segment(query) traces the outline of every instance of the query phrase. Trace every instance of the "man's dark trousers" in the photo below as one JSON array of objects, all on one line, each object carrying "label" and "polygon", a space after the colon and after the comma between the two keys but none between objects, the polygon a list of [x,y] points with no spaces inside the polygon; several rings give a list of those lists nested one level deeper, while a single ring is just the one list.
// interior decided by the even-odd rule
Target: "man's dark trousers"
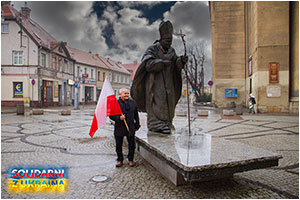
[{"label": "man's dark trousers", "polygon": [[[134,157],[135,147],[135,136],[125,136],[127,139],[129,152],[128,153],[128,159],[129,161],[133,161]],[[116,146],[117,160],[123,162],[123,156],[122,147],[124,136],[117,136],[115,135]]]}]

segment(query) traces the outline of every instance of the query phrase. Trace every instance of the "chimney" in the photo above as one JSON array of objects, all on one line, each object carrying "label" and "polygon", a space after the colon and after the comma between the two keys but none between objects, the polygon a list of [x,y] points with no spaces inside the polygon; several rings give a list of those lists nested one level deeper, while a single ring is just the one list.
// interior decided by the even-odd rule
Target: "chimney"
[{"label": "chimney", "polygon": [[90,54],[93,52],[89,51],[89,55]]},{"label": "chimney", "polygon": [[28,18],[30,17],[31,9],[27,7],[27,2],[25,2],[25,7],[22,7],[21,10],[22,15]]},{"label": "chimney", "polygon": [[136,61],[134,61],[134,65],[138,65],[138,62]]},{"label": "chimney", "polygon": [[100,54],[96,53],[96,56],[99,57],[99,55]]}]

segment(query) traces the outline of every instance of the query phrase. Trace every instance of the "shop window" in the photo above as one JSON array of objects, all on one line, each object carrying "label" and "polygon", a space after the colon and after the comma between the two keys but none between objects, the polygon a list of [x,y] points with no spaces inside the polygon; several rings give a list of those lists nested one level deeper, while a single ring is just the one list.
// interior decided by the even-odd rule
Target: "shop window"
[{"label": "shop window", "polygon": [[13,82],[13,91],[14,89],[13,93],[13,97],[17,97],[18,99],[18,97],[22,98],[23,96],[23,82]]},{"label": "shop window", "polygon": [[8,24],[1,24],[1,33],[8,33],[9,32],[8,28]]},{"label": "shop window", "polygon": [[23,63],[23,51],[13,51],[13,64],[16,65],[22,65]]}]

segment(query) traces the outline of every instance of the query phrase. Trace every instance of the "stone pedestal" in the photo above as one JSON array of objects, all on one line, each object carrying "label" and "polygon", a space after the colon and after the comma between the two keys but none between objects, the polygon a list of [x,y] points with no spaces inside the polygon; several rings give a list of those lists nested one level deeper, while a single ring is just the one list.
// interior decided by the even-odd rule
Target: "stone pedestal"
[{"label": "stone pedestal", "polygon": [[194,130],[195,132],[189,137],[185,131],[179,131],[170,135],[166,135],[147,131],[141,129],[136,134],[137,152],[163,175],[175,185],[182,185],[191,182],[205,181],[228,178],[233,176],[234,173],[263,168],[270,167],[278,165],[278,160],[283,157],[278,154],[262,149],[235,142],[212,136],[203,132]]}]

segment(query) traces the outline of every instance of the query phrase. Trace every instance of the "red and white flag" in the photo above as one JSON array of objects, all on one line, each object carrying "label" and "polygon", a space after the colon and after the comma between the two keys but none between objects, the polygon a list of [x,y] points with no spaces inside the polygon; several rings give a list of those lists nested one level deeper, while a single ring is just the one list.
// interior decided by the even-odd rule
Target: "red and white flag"
[{"label": "red and white flag", "polygon": [[109,81],[108,77],[106,77],[103,86],[97,105],[93,119],[89,134],[92,138],[98,129],[98,128],[102,128],[106,123],[106,119],[108,116],[115,115],[122,115],[122,112],[118,102],[114,93],[111,85]]}]

